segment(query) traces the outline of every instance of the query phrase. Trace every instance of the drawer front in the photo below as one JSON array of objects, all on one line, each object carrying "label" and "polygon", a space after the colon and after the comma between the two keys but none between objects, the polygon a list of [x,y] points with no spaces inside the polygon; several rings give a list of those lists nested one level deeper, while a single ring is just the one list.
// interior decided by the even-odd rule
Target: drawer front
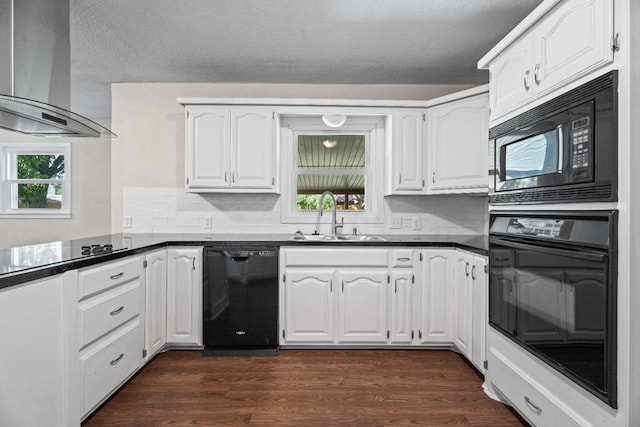
[{"label": "drawer front", "polygon": [[518,411],[522,415],[534,425],[541,426],[574,427],[589,426],[592,425],[575,414],[569,414],[569,409],[564,410],[561,406],[560,400],[534,381],[502,354],[492,349],[489,358],[489,366],[491,382],[511,403]]},{"label": "drawer front", "polygon": [[394,268],[403,267],[412,268],[414,264],[414,257],[413,250],[409,249],[397,249],[393,250],[390,250],[390,266]]},{"label": "drawer front", "polygon": [[135,319],[120,330],[109,336],[85,353],[80,358],[82,369],[82,384],[83,388],[82,399],[82,407],[84,416],[108,396],[142,364],[142,352],[144,339],[142,325],[139,319]]},{"label": "drawer front", "polygon": [[142,309],[143,295],[141,281],[138,279],[130,282],[80,302],[79,304],[81,348],[103,335],[123,324],[127,321],[140,314]]},{"label": "drawer front", "polygon": [[142,257],[136,256],[90,268],[79,271],[79,298],[82,299],[97,293],[126,282],[140,276],[143,271]]},{"label": "drawer front", "polygon": [[364,247],[344,249],[333,247],[330,248],[306,249],[287,249],[285,253],[285,266],[317,266],[338,267],[342,266],[349,267],[383,267],[387,266],[388,249],[372,249]]}]

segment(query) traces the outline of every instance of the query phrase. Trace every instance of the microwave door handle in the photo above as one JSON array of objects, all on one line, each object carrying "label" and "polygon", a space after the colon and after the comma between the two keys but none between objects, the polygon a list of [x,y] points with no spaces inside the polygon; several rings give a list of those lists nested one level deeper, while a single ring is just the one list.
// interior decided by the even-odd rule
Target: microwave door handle
[{"label": "microwave door handle", "polygon": [[601,263],[604,263],[607,257],[605,254],[601,254],[588,252],[575,252],[575,251],[528,244],[516,242],[507,241],[495,238],[489,238],[490,244],[495,244],[516,249],[521,249],[530,250],[577,259]]},{"label": "microwave door handle", "polygon": [[564,147],[565,141],[564,141],[562,124],[556,127],[557,131],[558,137],[559,142],[558,145],[558,173],[562,173],[563,172],[563,168],[564,162],[563,164]]}]

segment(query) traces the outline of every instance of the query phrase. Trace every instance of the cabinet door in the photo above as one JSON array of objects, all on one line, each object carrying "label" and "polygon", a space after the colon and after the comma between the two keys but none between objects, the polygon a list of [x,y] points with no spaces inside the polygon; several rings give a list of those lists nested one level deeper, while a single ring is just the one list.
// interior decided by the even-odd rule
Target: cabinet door
[{"label": "cabinet door", "polygon": [[563,86],[568,82],[577,78],[613,61],[613,51],[610,46],[613,34],[613,0],[577,0],[563,3],[541,22],[535,33],[537,44],[536,63],[533,67],[534,82],[537,86],[537,96],[542,95]]},{"label": "cabinet door", "polygon": [[387,322],[386,288],[388,277],[386,269],[368,269],[362,270],[339,271],[338,276],[339,291],[338,306],[338,342],[351,342],[386,343],[388,330]]},{"label": "cabinet door", "polygon": [[397,270],[391,271],[390,290],[390,344],[411,344],[414,335],[413,328],[413,312],[412,307],[414,291],[415,278],[412,270],[407,270],[403,271]]},{"label": "cabinet door", "polygon": [[488,142],[488,124],[489,120],[488,107],[488,94],[480,95],[434,107],[429,110],[429,141],[430,149],[428,178],[429,180],[428,191],[436,193],[442,190],[448,190],[457,189],[463,191],[479,189],[475,191],[486,191],[488,187],[487,158]]},{"label": "cabinet door", "polygon": [[454,312],[453,333],[454,343],[458,350],[470,360],[472,356],[472,296],[473,294],[471,272],[473,261],[473,256],[460,251],[455,251],[453,270],[454,302]]},{"label": "cabinet door", "polygon": [[421,292],[420,305],[421,309],[419,338],[422,343],[449,343],[453,341],[451,332],[452,316],[451,306],[453,299],[453,289],[451,285],[452,274],[451,265],[453,252],[449,250],[435,249],[421,250],[421,272],[420,276]]},{"label": "cabinet door", "polygon": [[70,351],[77,358],[77,348],[66,348],[68,336],[74,331],[66,329],[64,317],[71,316],[72,311],[63,304],[63,282],[60,275],[34,282],[0,290],[0,339],[3,345],[0,355],[0,424],[4,426],[60,426],[79,425],[79,419],[68,411],[69,405],[74,404],[74,400],[79,384],[72,382],[70,386],[66,383],[71,373],[75,373],[75,365],[67,366],[66,354]]},{"label": "cabinet door", "polygon": [[301,270],[287,269],[285,273],[284,304],[284,324],[282,337],[285,343],[333,343],[335,339],[335,323],[334,273],[334,269],[307,269]]},{"label": "cabinet door", "polygon": [[167,301],[167,342],[177,344],[202,345],[201,329],[202,319],[202,248],[171,248],[167,250],[168,258]]},{"label": "cabinet door", "polygon": [[187,178],[186,185],[187,189],[210,188],[227,188],[230,184],[229,158],[230,140],[230,108],[215,108],[208,106],[189,106],[187,110],[186,137],[186,170]]},{"label": "cabinet door", "polygon": [[534,60],[534,46],[532,34],[527,34],[510,46],[494,60],[489,64],[490,78],[490,103],[492,120],[524,104],[533,98],[533,72],[532,68]]},{"label": "cabinet door", "polygon": [[166,344],[167,324],[167,252],[165,248],[146,255],[146,298],[145,321],[145,344],[146,356],[145,360],[149,359],[159,351]]},{"label": "cabinet door", "polygon": [[473,283],[472,304],[472,356],[471,361],[481,372],[485,372],[484,361],[487,360],[486,349],[486,331],[488,323],[488,285],[487,274],[484,269],[487,265],[487,257],[474,256],[471,274]]},{"label": "cabinet door", "polygon": [[422,192],[425,186],[424,175],[424,151],[425,139],[424,135],[425,119],[425,113],[421,111],[397,111],[393,113],[393,123],[392,160],[393,164],[391,177],[392,183],[391,187],[394,192]]},{"label": "cabinet door", "polygon": [[275,147],[273,133],[273,111],[269,109],[243,108],[231,108],[231,138],[232,142],[231,159],[231,176],[232,186],[236,188],[259,189],[269,189],[275,187]]}]

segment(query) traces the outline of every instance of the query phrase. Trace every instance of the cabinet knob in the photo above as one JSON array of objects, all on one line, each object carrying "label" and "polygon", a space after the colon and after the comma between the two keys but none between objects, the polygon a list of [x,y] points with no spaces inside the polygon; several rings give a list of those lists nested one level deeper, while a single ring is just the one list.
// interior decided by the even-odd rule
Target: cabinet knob
[{"label": "cabinet knob", "polygon": [[536,85],[540,85],[541,79],[540,81],[539,74],[540,68],[540,64],[536,64],[535,68],[534,69],[534,80],[536,84]]},{"label": "cabinet knob", "polygon": [[474,265],[473,265],[471,270],[471,274],[472,280],[476,280],[475,271],[476,266]]},{"label": "cabinet knob", "polygon": [[525,90],[528,91],[530,90],[529,79],[530,74],[530,70],[526,70],[524,74],[524,78],[523,81]]},{"label": "cabinet knob", "polygon": [[225,171],[224,180],[226,182],[228,182],[228,171]]}]

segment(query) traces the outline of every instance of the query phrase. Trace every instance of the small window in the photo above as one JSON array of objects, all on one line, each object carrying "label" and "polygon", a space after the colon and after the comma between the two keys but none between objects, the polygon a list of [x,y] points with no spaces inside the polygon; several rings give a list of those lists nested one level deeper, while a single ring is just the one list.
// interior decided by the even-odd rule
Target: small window
[{"label": "small window", "polygon": [[70,151],[69,144],[0,144],[2,156],[2,202],[1,211],[2,215],[32,216],[36,217],[47,216],[68,216],[70,212]]},{"label": "small window", "polygon": [[[308,110],[301,110],[302,115],[294,111],[279,116],[282,160],[281,174],[282,178],[280,219],[283,223],[308,224],[323,222],[318,213],[319,201],[323,192],[334,193],[339,222],[344,220],[348,231],[362,224],[380,224],[384,222],[383,175],[387,116],[344,111],[349,119],[338,128],[331,128],[324,123],[321,115],[309,114]],[[331,209],[333,205],[330,197],[324,197],[323,208]]]},{"label": "small window", "polygon": [[[336,209],[341,210],[361,211],[366,209],[366,179],[367,171],[366,140],[365,135],[317,135],[299,134],[297,142],[297,165],[295,169],[296,181],[296,203],[298,211],[318,210],[320,195],[326,191],[332,192],[336,198]],[[331,198],[325,198],[323,204],[325,208],[332,208]]]}]

